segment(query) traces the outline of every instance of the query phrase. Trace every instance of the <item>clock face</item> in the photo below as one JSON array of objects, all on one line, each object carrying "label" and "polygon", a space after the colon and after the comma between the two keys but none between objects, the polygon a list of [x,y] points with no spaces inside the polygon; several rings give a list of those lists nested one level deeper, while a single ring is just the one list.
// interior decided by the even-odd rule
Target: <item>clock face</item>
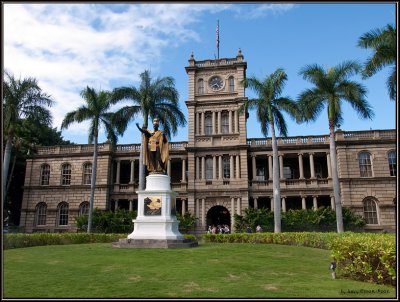
[{"label": "clock face", "polygon": [[209,85],[212,90],[218,90],[222,88],[223,86],[223,80],[218,76],[212,76],[209,81]]}]

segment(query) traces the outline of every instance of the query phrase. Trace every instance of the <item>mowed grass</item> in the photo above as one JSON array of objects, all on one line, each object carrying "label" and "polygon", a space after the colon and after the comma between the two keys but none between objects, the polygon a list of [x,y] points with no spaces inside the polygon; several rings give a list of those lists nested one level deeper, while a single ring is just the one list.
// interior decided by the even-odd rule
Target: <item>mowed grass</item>
[{"label": "mowed grass", "polygon": [[200,243],[199,247],[188,249],[125,249],[113,248],[110,243],[102,244],[83,244],[44,246],[4,250],[4,285],[3,292],[4,298],[374,298],[396,297],[396,290],[392,287],[342,279],[332,279],[329,268],[330,258],[330,251],[305,247],[265,244],[228,244]]}]

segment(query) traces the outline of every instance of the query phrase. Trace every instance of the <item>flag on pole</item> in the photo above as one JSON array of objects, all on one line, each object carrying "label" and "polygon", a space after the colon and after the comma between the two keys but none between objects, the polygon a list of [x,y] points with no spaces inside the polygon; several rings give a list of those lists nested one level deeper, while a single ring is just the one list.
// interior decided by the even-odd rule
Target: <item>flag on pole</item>
[{"label": "flag on pole", "polygon": [[216,45],[218,52],[218,60],[219,58],[219,20],[217,20],[216,35]]}]

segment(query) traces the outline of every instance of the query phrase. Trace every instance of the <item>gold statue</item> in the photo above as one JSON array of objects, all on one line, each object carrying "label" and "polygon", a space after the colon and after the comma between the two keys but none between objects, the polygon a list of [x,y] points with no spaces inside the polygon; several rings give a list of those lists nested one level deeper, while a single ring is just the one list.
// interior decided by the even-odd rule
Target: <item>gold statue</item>
[{"label": "gold statue", "polygon": [[144,134],[143,143],[143,162],[146,166],[149,173],[153,174],[157,174],[161,173],[166,174],[167,170],[167,164],[169,157],[169,145],[166,137],[162,130],[158,130],[159,124],[159,119],[154,117],[153,122],[154,131],[148,130],[144,127],[140,128],[138,123],[136,123],[138,129]]}]

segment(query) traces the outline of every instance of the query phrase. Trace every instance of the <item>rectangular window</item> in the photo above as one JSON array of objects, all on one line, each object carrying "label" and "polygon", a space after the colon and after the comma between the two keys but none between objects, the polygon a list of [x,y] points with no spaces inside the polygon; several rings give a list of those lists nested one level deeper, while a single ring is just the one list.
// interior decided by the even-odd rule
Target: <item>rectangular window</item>
[{"label": "rectangular window", "polygon": [[396,172],[397,167],[396,162],[396,153],[393,151],[391,151],[390,153],[389,151],[388,158],[390,172],[390,176],[396,176],[397,174],[397,170]]},{"label": "rectangular window", "polygon": [[83,184],[87,184],[90,185],[91,183],[92,168],[92,164],[85,164],[83,170]]},{"label": "rectangular window", "polygon": [[206,160],[206,180],[210,180],[213,179],[213,159],[211,157],[207,157]]},{"label": "rectangular window", "polygon": [[223,157],[223,178],[230,178],[230,157],[226,155],[224,156]]},{"label": "rectangular window", "polygon": [[371,163],[370,154],[366,152],[363,152],[359,154],[359,161],[360,173],[360,177],[372,177],[372,167]]},{"label": "rectangular window", "polygon": [[44,165],[42,166],[41,177],[41,185],[49,185],[50,171],[50,166],[48,165]]},{"label": "rectangular window", "polygon": [[221,118],[221,130],[223,134],[225,134],[229,133],[229,117],[228,112],[223,112]]},{"label": "rectangular window", "polygon": [[205,134],[207,135],[211,135],[212,133],[212,116],[210,112],[208,112],[207,114],[206,112],[205,119]]},{"label": "rectangular window", "polygon": [[61,184],[64,185],[70,185],[71,181],[71,165],[67,164],[62,166]]}]

